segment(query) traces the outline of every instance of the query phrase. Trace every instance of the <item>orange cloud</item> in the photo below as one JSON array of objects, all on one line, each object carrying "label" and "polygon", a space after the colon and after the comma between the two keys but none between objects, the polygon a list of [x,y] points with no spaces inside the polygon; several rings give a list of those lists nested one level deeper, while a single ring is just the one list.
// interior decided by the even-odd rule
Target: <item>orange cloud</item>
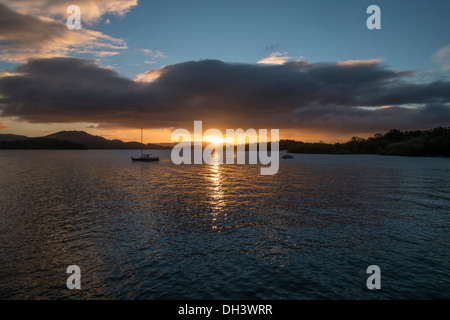
[{"label": "orange cloud", "polygon": [[99,20],[104,14],[114,14],[120,16],[125,15],[129,10],[138,4],[138,0],[78,0],[74,2],[73,0],[61,0],[57,1],[51,0],[2,0],[3,3],[21,14],[47,17],[66,18],[67,16],[66,10],[68,6],[76,4],[80,7],[82,16],[82,22],[91,25]]},{"label": "orange cloud", "polygon": [[336,63],[340,66],[350,66],[363,65],[367,65],[376,64],[382,62],[382,60],[380,59],[368,59],[364,60],[355,60],[339,61]]},{"label": "orange cloud", "polygon": [[6,130],[12,128],[5,123],[5,122],[0,122],[0,130]]},{"label": "orange cloud", "polygon": [[0,59],[9,62],[23,62],[31,58],[48,58],[58,56],[65,56],[73,52],[82,53],[88,52],[100,56],[104,56],[117,54],[116,50],[124,49],[128,47],[123,40],[114,38],[97,31],[87,29],[73,30],[69,30],[65,23],[52,20],[51,18],[41,17],[36,17],[19,13],[14,11],[0,3],[0,28],[2,31],[0,35]]},{"label": "orange cloud", "polygon": [[282,53],[278,52],[273,52],[275,53],[271,53],[268,57],[262,59],[257,62],[259,64],[270,64],[281,65],[285,63],[290,59],[292,58],[292,57],[285,55],[287,54],[286,52]]},{"label": "orange cloud", "polygon": [[157,79],[161,76],[164,66],[158,69],[153,69],[149,70],[137,75],[135,78],[135,81],[142,82],[151,82]]}]

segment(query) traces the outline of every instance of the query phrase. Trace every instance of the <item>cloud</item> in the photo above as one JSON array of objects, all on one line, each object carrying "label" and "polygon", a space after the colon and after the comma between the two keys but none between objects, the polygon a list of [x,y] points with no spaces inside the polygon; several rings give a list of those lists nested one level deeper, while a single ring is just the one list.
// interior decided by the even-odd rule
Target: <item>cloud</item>
[{"label": "cloud", "polygon": [[[140,53],[150,57],[152,59],[148,60],[145,60],[144,63],[147,64],[154,64],[156,63],[155,59],[163,59],[168,57],[161,51],[160,50],[140,49],[136,50]],[[139,81],[143,79],[140,79],[142,78],[149,78],[143,75],[138,75],[137,78]],[[146,80],[144,79],[144,81],[149,81],[147,80]]]},{"label": "cloud", "polygon": [[6,70],[0,70],[0,78],[9,76],[13,76],[14,74]]},{"label": "cloud", "polygon": [[0,130],[7,130],[11,128],[12,127],[8,126],[5,122],[0,122]]},{"label": "cloud", "polygon": [[282,53],[278,52],[273,52],[275,53],[271,53],[269,56],[258,61],[259,64],[275,64],[280,65],[286,63],[289,59],[293,58],[292,57],[285,55],[287,54],[286,52]]},{"label": "cloud", "polygon": [[81,13],[82,23],[90,25],[97,22],[104,14],[114,14],[120,16],[124,16],[129,10],[137,5],[138,0],[79,0],[75,1],[71,0],[2,0],[3,3],[21,14],[62,19],[67,19],[68,15],[66,12],[68,6],[76,4],[80,7]]},{"label": "cloud", "polygon": [[[135,78],[135,81],[142,82],[151,82],[159,78],[161,75],[163,71],[164,67],[162,67],[158,69],[153,69],[149,70],[137,75]],[[152,64],[153,61],[145,61],[145,63],[150,64]]]},{"label": "cloud", "polygon": [[380,59],[369,59],[367,60],[352,60],[342,61],[338,61],[337,64],[341,66],[345,66],[362,65],[366,64],[368,65],[381,63],[383,61]]},{"label": "cloud", "polygon": [[150,57],[153,60],[148,60],[144,62],[147,64],[152,64],[156,63],[155,59],[163,59],[168,57],[161,51],[159,50],[142,49],[138,49],[138,52]]},{"label": "cloud", "polygon": [[450,44],[446,46],[437,51],[433,56],[432,59],[436,62],[442,65],[443,71],[450,70]]},{"label": "cloud", "polygon": [[115,53],[105,53],[110,50],[114,51],[127,48],[126,44],[123,40],[114,38],[96,31],[86,29],[74,30],[69,30],[65,23],[59,22],[46,18],[41,18],[18,13],[10,9],[4,5],[0,4],[0,49],[0,59],[10,62],[24,62],[28,59],[33,58],[44,58],[67,55],[71,53],[81,53],[85,52],[92,53],[102,56],[117,54]]},{"label": "cloud", "polygon": [[204,128],[270,128],[315,130],[319,132],[338,132],[342,133],[363,132],[371,133],[395,128],[403,130],[432,128],[438,126],[447,126],[450,122],[450,82],[442,81],[419,83],[407,80],[415,73],[392,70],[378,61],[364,61],[348,63],[331,62],[311,63],[304,61],[289,61],[281,65],[251,64],[236,64],[213,60],[190,61],[150,70],[140,75],[140,79],[129,79],[110,69],[101,67],[93,61],[71,58],[34,59],[12,70],[15,75],[0,78],[0,115],[34,123],[59,123],[82,122],[95,123],[102,127],[136,128],[142,126],[149,128],[191,128],[194,120],[204,120]]},{"label": "cloud", "polygon": [[93,54],[97,56],[98,57],[106,57],[118,55],[120,54],[120,52],[114,51],[102,51],[84,50],[78,50],[77,53],[82,53]]},{"label": "cloud", "polygon": [[158,50],[142,49],[138,49],[138,51],[144,54],[153,58],[167,58],[167,57],[162,51]]}]

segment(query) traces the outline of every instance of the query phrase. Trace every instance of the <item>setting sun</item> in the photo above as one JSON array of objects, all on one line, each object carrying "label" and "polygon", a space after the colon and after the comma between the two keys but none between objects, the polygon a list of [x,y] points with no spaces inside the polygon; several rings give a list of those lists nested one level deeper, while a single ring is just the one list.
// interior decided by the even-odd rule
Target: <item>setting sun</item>
[{"label": "setting sun", "polygon": [[218,136],[209,136],[211,137],[206,137],[205,136],[204,141],[209,142],[215,144],[222,144],[224,143],[224,139]]}]

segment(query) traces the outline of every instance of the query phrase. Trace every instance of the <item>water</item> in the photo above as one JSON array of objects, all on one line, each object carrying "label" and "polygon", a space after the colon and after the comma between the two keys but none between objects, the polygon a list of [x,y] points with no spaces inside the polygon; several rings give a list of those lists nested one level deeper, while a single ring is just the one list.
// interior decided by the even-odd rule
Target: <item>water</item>
[{"label": "water", "polygon": [[[162,160],[158,163],[135,163],[129,160],[134,151],[115,150],[111,151],[89,150],[85,151],[0,151],[0,298],[5,299],[450,299],[450,285],[450,159],[394,157],[367,155],[296,155],[294,160],[281,160],[279,173],[274,176],[261,176],[259,165],[172,165],[169,151],[154,151]],[[66,269],[70,264],[81,267],[82,290],[68,290]],[[381,268],[381,290],[368,290],[366,268],[374,264]]]}]

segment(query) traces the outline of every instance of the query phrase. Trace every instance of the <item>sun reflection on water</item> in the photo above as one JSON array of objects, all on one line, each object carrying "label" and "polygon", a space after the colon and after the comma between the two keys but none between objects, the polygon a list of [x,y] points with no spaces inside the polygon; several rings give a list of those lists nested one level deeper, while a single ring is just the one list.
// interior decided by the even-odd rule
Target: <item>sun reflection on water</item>
[{"label": "sun reflection on water", "polygon": [[222,169],[220,163],[220,156],[217,152],[214,155],[214,163],[209,166],[210,173],[209,177],[211,184],[210,191],[211,189],[211,195],[210,193],[211,198],[212,218],[213,224],[212,228],[217,229],[216,221],[220,215],[224,215],[224,210],[225,202],[223,189],[222,182]]}]

